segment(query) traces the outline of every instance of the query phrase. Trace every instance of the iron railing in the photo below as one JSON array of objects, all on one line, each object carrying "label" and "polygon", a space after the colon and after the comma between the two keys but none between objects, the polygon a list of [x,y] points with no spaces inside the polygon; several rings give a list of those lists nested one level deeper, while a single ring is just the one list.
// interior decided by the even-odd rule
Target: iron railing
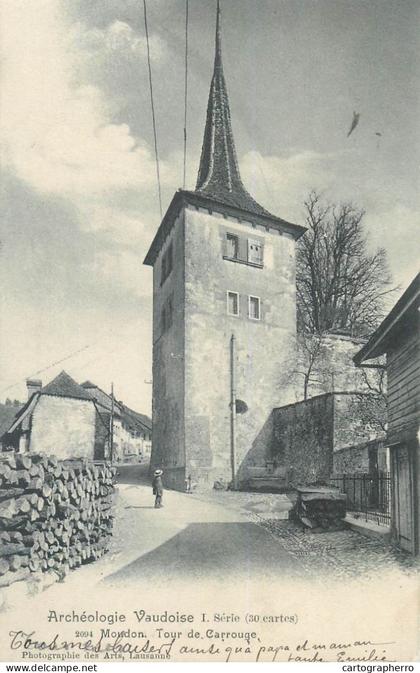
[{"label": "iron railing", "polygon": [[339,488],[341,492],[345,493],[347,497],[347,507],[348,513],[353,514],[359,518],[377,523],[379,525],[389,526],[391,521],[391,481],[389,472],[380,472],[372,474],[344,474],[331,477],[331,485]]}]

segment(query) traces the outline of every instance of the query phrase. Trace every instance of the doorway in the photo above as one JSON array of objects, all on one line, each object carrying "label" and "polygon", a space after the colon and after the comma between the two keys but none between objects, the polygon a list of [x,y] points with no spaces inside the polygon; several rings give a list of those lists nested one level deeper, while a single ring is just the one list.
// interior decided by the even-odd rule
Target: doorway
[{"label": "doorway", "polygon": [[417,549],[415,530],[415,509],[413,467],[413,457],[410,448],[407,444],[400,444],[392,448],[392,486],[394,510],[393,517],[393,524],[395,540],[401,548],[411,553],[415,554]]}]

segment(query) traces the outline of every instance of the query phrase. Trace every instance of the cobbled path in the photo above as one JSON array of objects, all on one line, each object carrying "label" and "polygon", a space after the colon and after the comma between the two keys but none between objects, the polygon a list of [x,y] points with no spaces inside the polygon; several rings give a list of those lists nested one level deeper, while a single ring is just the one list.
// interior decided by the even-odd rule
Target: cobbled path
[{"label": "cobbled path", "polygon": [[335,575],[351,578],[357,577],[362,574],[367,578],[373,578],[382,570],[393,570],[398,569],[410,573],[418,571],[420,566],[418,560],[379,539],[367,537],[351,530],[315,534],[306,532],[298,524],[267,519],[260,519],[260,525],[267,529],[281,541],[286,550],[301,561],[309,573],[323,574],[331,572]]},{"label": "cobbled path", "polygon": [[[218,502],[229,508],[239,510],[250,520],[269,531],[282,545],[286,551],[296,558],[306,573],[315,577],[324,577],[330,575],[345,579],[355,578],[363,575],[365,579],[377,577],[379,571],[388,570],[412,574],[420,570],[420,560],[377,538],[370,538],[350,529],[316,534],[308,532],[297,523],[289,520],[284,521],[270,517],[270,510],[277,508],[275,502],[280,501],[286,497],[272,494],[238,493],[220,491],[207,494],[197,494],[192,496]],[[261,511],[256,513],[254,507],[257,503]]]}]

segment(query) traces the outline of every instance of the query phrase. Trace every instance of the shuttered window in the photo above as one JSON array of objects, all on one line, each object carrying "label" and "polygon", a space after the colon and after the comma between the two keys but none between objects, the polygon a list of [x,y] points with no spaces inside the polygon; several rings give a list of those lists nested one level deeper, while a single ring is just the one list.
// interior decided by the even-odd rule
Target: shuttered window
[{"label": "shuttered window", "polygon": [[256,264],[262,265],[263,261],[263,246],[261,242],[257,240],[253,239],[248,239],[248,262]]},{"label": "shuttered window", "polygon": [[239,255],[239,240],[238,236],[228,233],[226,236],[226,256],[232,259],[238,259]]},{"label": "shuttered window", "polygon": [[248,238],[245,236],[226,232],[223,249],[223,253],[224,259],[254,266],[263,267],[263,254],[264,244],[262,239],[254,238]]}]

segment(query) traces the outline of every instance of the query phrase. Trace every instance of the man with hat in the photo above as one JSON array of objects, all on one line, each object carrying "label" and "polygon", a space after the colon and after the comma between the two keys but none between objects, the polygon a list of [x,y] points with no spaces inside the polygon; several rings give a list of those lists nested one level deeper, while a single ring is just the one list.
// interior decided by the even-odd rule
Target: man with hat
[{"label": "man with hat", "polygon": [[163,507],[162,502],[163,491],[163,487],[162,476],[163,472],[160,468],[154,471],[154,476],[152,484],[153,489],[153,493],[155,496],[155,508],[159,508]]}]

